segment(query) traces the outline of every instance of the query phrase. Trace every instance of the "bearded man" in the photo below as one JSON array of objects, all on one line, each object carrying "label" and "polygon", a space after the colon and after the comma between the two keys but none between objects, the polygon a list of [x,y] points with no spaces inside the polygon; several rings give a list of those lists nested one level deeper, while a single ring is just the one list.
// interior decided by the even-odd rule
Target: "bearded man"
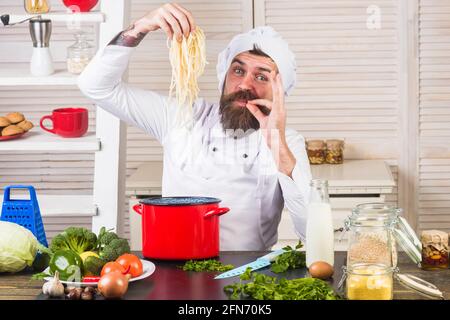
[{"label": "bearded man", "polygon": [[149,34],[161,28],[170,39],[186,37],[196,29],[195,19],[188,10],[175,3],[170,3],[151,11],[116,36],[106,47],[99,51],[77,80],[80,90],[98,106],[108,111],[129,124],[140,128],[159,141],[164,148],[162,196],[206,196],[222,199],[222,205],[232,210],[220,217],[220,249],[224,251],[231,250],[268,250],[278,241],[277,231],[283,208],[287,208],[290,213],[295,231],[300,239],[304,240],[306,231],[307,207],[311,174],[303,137],[294,130],[286,128],[286,114],[284,98],[294,88],[296,80],[296,67],[295,58],[288,45],[271,27],[259,27],[234,37],[229,44],[218,56],[217,73],[219,83],[220,103],[211,103],[200,97],[192,105],[192,126],[177,126],[175,119],[180,106],[176,105],[176,101],[153,91],[134,88],[123,82],[121,78],[127,68],[130,56],[136,47]]}]

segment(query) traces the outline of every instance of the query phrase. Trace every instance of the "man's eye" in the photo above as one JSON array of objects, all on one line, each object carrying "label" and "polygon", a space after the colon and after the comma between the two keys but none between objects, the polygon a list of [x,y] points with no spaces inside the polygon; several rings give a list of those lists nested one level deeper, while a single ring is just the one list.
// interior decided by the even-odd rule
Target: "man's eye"
[{"label": "man's eye", "polygon": [[268,80],[267,77],[263,76],[265,75],[260,74],[256,76],[256,79],[260,81],[266,81]]},{"label": "man's eye", "polygon": [[237,74],[242,74],[245,72],[240,68],[238,67],[234,69],[234,72]]}]

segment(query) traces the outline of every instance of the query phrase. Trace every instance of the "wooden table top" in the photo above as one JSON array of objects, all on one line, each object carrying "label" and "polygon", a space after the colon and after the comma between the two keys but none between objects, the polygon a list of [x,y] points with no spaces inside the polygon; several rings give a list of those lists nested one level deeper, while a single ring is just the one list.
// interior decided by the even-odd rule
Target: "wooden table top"
[{"label": "wooden table top", "polygon": [[[218,273],[204,272],[186,272],[177,267],[183,265],[183,261],[168,261],[150,260],[157,266],[155,271],[149,278],[130,283],[128,291],[123,299],[142,300],[228,300],[227,296],[223,290],[224,286],[239,281],[239,277],[217,280],[213,277]],[[43,281],[39,280],[31,280],[32,272],[23,272],[16,274],[0,274],[0,300],[24,300],[47,299],[41,292]],[[444,294],[445,299],[450,299],[450,270],[424,271],[415,266],[404,253],[400,253],[398,266],[401,273],[411,274],[435,284]],[[238,266],[248,263],[265,254],[265,252],[221,252],[220,259],[223,263]],[[427,298],[402,286],[395,279],[394,286],[394,299],[404,300],[421,299]],[[336,252],[335,259],[335,274],[329,282],[336,289],[342,274],[342,266],[345,262],[346,252]],[[257,271],[267,275],[289,278],[304,277],[307,273],[306,269],[291,270],[279,275],[272,273],[268,267]]]}]

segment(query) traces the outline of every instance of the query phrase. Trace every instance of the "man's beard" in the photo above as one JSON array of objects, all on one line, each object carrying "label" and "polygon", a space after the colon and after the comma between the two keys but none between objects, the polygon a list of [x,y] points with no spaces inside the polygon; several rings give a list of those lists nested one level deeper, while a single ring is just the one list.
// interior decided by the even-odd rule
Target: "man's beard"
[{"label": "man's beard", "polygon": [[[250,111],[246,107],[234,106],[233,103],[238,100],[244,100],[248,101],[260,98],[248,90],[241,90],[227,95],[222,94],[220,100],[219,108],[219,112],[221,116],[221,122],[224,130],[230,129],[235,130],[241,129],[245,132],[250,129],[257,130],[261,127],[258,121]],[[266,115],[270,114],[270,109],[264,106],[258,105],[259,109]]]}]

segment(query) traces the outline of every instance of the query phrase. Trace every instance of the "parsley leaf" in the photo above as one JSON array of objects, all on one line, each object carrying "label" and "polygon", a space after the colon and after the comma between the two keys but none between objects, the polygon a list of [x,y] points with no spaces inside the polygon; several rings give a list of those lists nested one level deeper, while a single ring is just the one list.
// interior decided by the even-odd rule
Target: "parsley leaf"
[{"label": "parsley leaf", "polygon": [[[331,286],[325,281],[314,278],[300,278],[289,280],[282,278],[279,281],[277,278],[258,273],[252,273],[249,267],[245,273],[240,276],[240,282],[225,286],[224,290],[232,300],[243,299],[249,298],[259,300],[339,300],[340,298],[333,290]],[[246,284],[242,283],[242,280],[250,280]]]},{"label": "parsley leaf", "polygon": [[306,257],[305,253],[297,250],[303,247],[303,245],[300,240],[294,250],[291,246],[287,246],[283,248],[284,253],[276,257],[274,261],[271,266],[271,271],[275,273],[280,273],[284,272],[289,269],[295,269],[299,268],[306,267]]},{"label": "parsley leaf", "polygon": [[234,268],[234,266],[230,264],[226,265],[225,265],[218,261],[213,259],[210,259],[206,260],[190,260],[185,263],[184,266],[178,266],[181,268],[185,271],[193,271],[197,272],[208,271],[218,271],[222,272],[230,270]]}]

